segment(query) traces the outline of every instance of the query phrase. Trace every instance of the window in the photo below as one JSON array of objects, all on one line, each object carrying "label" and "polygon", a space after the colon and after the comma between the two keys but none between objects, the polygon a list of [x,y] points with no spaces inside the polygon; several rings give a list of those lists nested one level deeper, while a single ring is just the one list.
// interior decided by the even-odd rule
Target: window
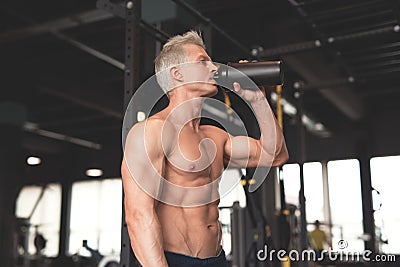
[{"label": "window", "polygon": [[225,252],[228,256],[230,254],[232,249],[231,240],[231,208],[234,202],[238,200],[240,207],[246,207],[246,198],[243,186],[240,183],[241,176],[241,172],[237,169],[227,169],[222,173],[222,178],[220,184],[220,188],[223,186],[227,189],[220,189],[221,199],[219,205],[219,219],[222,225],[222,245]]},{"label": "window", "polygon": [[223,172],[220,184],[220,193],[221,197],[220,201],[219,206],[228,207],[232,206],[235,201],[238,201],[241,207],[246,207],[246,197],[243,186],[240,183],[241,178],[242,174],[238,169],[227,169]]},{"label": "window", "polygon": [[120,179],[104,179],[106,180],[85,181],[75,182],[72,187],[71,211],[69,244],[68,253],[73,254],[77,253],[82,246],[83,240],[87,240],[88,246],[99,251],[102,255],[112,255],[119,254],[120,250],[121,235],[122,203],[122,183]]},{"label": "window", "polygon": [[32,255],[36,253],[36,249],[34,245],[34,240],[36,232],[42,234],[45,239],[47,240],[45,248],[41,252],[42,254],[49,257],[56,257],[59,253],[59,237],[61,208],[61,184],[49,184],[43,187],[39,186],[24,186],[20,192],[16,201],[16,216],[19,218],[27,218],[31,217],[29,221],[30,224],[28,237],[28,253]]},{"label": "window", "polygon": [[[306,211],[307,221],[310,222],[317,220],[324,221],[324,216],[323,208],[324,206],[323,189],[322,170],[322,166],[320,162],[309,162],[304,164],[304,186],[306,202]],[[300,177],[300,165],[296,163],[294,164],[285,164],[283,167],[283,172],[285,191],[286,202],[294,205],[299,206]]]},{"label": "window", "polygon": [[320,162],[310,162],[304,164],[304,186],[306,202],[306,214],[308,222],[314,222],[316,219],[322,222],[325,220],[324,215],[324,203],[323,188],[322,165]]},{"label": "window", "polygon": [[362,216],[362,201],[361,192],[360,169],[358,160],[354,159],[345,160],[328,161],[328,169],[330,202],[333,225],[342,229],[342,237],[337,234],[333,233],[332,245],[334,250],[338,250],[339,249],[337,245],[340,239],[344,239],[348,245],[347,250],[352,252],[363,251],[364,249],[364,242],[359,238],[363,235]]},{"label": "window", "polygon": [[291,164],[287,164],[283,165],[282,169],[283,171],[283,177],[284,181],[286,202],[297,206],[299,205],[299,201],[300,181],[300,168],[299,164],[295,163]]},{"label": "window", "polygon": [[[400,156],[393,156],[389,157],[380,157],[372,158],[370,162],[371,164],[371,179],[372,185],[380,194],[374,194],[374,209],[378,211],[375,212],[375,221],[377,232],[377,241],[380,237],[379,233],[382,233],[381,239],[388,240],[388,244],[381,244],[382,251],[386,253],[400,253],[400,231],[399,227],[400,223],[400,217],[398,205],[398,192],[400,185],[399,172],[400,174]],[[382,204],[380,208],[378,207]]]}]

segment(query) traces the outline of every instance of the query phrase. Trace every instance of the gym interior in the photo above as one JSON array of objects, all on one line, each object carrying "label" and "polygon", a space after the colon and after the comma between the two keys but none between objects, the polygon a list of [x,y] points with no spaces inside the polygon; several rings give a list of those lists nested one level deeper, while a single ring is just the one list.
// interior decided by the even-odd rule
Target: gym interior
[{"label": "gym interior", "polygon": [[[212,60],[224,64],[241,61],[282,61],[283,84],[266,86],[267,98],[282,127],[290,158],[283,166],[271,168],[265,180],[255,192],[249,192],[249,187],[253,182],[251,169],[226,169],[222,177],[237,180],[236,186],[221,199],[219,206],[223,246],[230,266],[400,266],[400,215],[398,206],[400,181],[400,0],[355,0],[339,1],[317,0],[201,0],[154,0],[20,1],[4,0],[0,5],[0,75],[1,79],[0,110],[1,147],[0,152],[0,262],[2,267],[58,267],[135,266],[124,219],[121,173],[123,122],[126,118],[126,109],[135,90],[154,73],[154,59],[168,38],[192,29],[200,31]],[[250,136],[259,135],[256,121],[238,98],[221,90],[214,98],[235,110],[244,123]],[[309,256],[312,250],[311,234],[317,220],[327,239],[324,249],[332,253],[317,263]],[[208,110],[235,130],[235,122],[226,108]],[[133,124],[149,115],[138,104],[129,118]],[[169,100],[164,97],[160,102],[161,107]]]}]

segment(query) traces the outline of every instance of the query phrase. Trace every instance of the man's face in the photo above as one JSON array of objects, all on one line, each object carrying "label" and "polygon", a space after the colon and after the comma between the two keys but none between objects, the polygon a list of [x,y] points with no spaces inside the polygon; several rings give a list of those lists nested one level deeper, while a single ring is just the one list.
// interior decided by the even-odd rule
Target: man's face
[{"label": "man's face", "polygon": [[199,46],[193,44],[189,44],[184,46],[184,50],[188,56],[188,63],[183,64],[179,66],[183,76],[183,83],[197,91],[201,91],[201,94],[205,96],[211,96],[217,93],[216,81],[214,79],[214,75],[218,68],[211,61],[211,59],[203,48]]}]

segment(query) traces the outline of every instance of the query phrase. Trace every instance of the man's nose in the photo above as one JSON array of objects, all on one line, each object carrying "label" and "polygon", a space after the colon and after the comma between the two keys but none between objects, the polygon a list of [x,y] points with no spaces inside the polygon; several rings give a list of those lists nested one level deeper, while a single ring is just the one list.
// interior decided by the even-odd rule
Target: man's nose
[{"label": "man's nose", "polygon": [[210,70],[212,73],[216,73],[218,70],[219,66],[215,65],[214,63],[210,62],[209,66]]}]

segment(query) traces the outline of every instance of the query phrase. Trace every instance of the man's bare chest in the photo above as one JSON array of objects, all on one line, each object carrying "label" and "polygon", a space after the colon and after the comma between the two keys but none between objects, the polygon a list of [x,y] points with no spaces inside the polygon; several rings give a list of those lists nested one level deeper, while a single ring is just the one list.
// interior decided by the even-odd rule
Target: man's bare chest
[{"label": "man's bare chest", "polygon": [[223,145],[221,141],[214,137],[209,135],[203,131],[195,132],[183,129],[177,134],[172,146],[170,153],[166,156],[167,164],[174,168],[177,171],[193,175],[208,176],[219,173],[223,166]]}]

